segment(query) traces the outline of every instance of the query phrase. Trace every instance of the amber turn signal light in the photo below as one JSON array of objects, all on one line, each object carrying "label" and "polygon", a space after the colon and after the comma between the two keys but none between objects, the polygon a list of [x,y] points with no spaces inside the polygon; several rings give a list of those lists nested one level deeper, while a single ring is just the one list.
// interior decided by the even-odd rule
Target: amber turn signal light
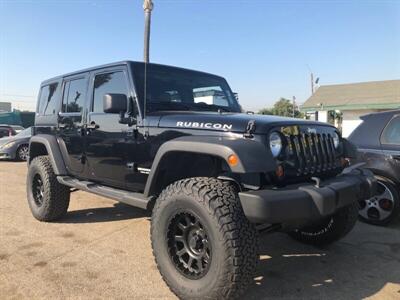
[{"label": "amber turn signal light", "polygon": [[346,168],[350,166],[350,160],[347,158],[341,158],[341,164],[343,168]]},{"label": "amber turn signal light", "polygon": [[283,169],[282,165],[278,165],[275,172],[277,177],[280,178],[282,178],[284,175],[284,167]]},{"label": "amber turn signal light", "polygon": [[236,166],[238,164],[238,160],[239,161],[237,156],[233,154],[229,156],[228,159],[228,164],[231,166]]}]

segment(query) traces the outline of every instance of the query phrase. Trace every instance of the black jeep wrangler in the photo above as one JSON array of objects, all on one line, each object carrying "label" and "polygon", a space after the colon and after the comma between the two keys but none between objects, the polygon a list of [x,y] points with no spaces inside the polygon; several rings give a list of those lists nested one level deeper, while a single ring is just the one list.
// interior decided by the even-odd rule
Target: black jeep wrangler
[{"label": "black jeep wrangler", "polygon": [[358,202],[372,196],[376,183],[371,173],[356,166],[346,169],[347,158],[356,156],[354,147],[342,137],[335,128],[327,124],[296,119],[242,113],[235,96],[224,78],[206,73],[167,66],[126,61],[88,69],[47,80],[41,86],[33,135],[30,141],[29,168],[27,179],[27,198],[32,213],[39,221],[53,221],[67,214],[71,191],[77,189],[93,193],[141,208],[152,210],[151,235],[153,251],[157,265],[166,283],[178,297],[186,299],[223,299],[239,297],[252,280],[258,259],[257,252],[257,236],[260,231],[284,231],[299,241],[316,245],[326,245],[343,237],[353,228],[358,216]]}]

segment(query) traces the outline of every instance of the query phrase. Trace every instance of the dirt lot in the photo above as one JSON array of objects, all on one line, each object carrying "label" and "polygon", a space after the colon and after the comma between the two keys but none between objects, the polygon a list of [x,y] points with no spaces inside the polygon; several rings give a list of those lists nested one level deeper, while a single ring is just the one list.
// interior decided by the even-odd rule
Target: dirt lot
[{"label": "dirt lot", "polygon": [[[83,192],[73,192],[68,216],[57,223],[41,223],[33,219],[26,203],[25,186],[26,163],[0,162],[0,299],[88,299],[97,298],[170,299],[174,297],[163,282],[154,264],[149,239],[149,213]],[[328,249],[321,250],[294,242],[284,234],[270,234],[262,237],[260,263],[254,282],[245,299],[358,299],[370,297],[376,299],[400,299],[400,222],[388,228],[380,228],[359,223],[348,237]]]}]

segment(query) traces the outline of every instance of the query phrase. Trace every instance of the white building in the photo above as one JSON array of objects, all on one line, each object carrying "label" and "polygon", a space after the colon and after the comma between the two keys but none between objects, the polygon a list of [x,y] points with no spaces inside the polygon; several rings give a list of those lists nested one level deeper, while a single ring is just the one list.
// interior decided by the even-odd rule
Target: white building
[{"label": "white building", "polygon": [[400,109],[400,80],[389,80],[387,81],[380,81],[344,84],[320,86],[317,90],[303,105],[301,109],[309,118],[333,124],[341,130],[344,137],[349,136],[352,131],[361,123],[360,116],[370,113],[393,109]]}]

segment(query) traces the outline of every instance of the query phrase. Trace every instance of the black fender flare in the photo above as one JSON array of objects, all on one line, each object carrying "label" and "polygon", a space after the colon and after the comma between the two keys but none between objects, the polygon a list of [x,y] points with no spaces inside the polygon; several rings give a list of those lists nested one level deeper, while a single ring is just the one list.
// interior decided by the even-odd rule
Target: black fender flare
[{"label": "black fender flare", "polygon": [[211,136],[184,136],[165,142],[158,150],[152,165],[146,184],[144,194],[146,196],[152,196],[156,190],[157,178],[161,161],[165,158],[168,153],[175,152],[180,152],[204,154],[221,158],[222,160],[226,161],[230,155],[236,155],[239,160],[235,166],[229,166],[232,173],[237,173],[241,174],[248,173],[263,173],[272,171],[276,169],[276,163],[269,148],[259,141],[242,138],[234,138]]},{"label": "black fender flare", "polygon": [[59,145],[55,136],[46,134],[38,134],[40,135],[35,135],[31,137],[29,144],[29,163],[31,162],[32,158],[31,154],[32,144],[43,144],[46,149],[49,157],[52,164],[55,175],[68,175],[66,168],[60,149]]},{"label": "black fender flare", "polygon": [[350,158],[355,159],[358,157],[358,153],[357,146],[356,146],[346,138],[342,138],[343,148],[343,153],[346,158]]}]

